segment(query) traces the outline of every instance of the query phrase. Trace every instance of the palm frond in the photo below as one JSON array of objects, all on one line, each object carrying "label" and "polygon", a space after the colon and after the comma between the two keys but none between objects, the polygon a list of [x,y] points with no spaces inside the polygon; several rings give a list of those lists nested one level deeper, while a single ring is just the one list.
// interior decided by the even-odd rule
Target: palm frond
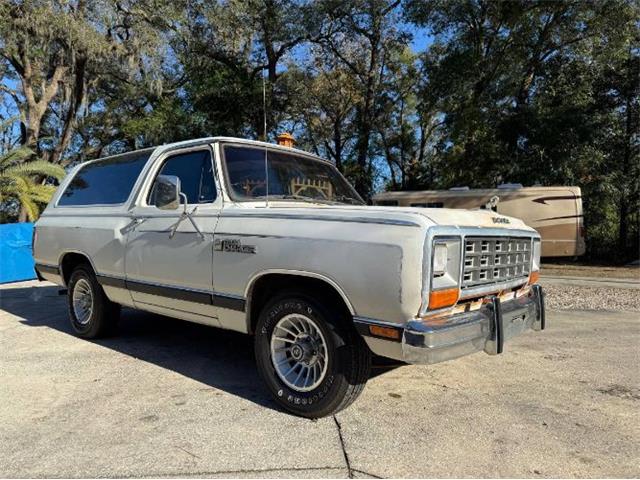
[{"label": "palm frond", "polygon": [[40,203],[48,203],[51,199],[56,190],[56,187],[49,185],[36,184],[31,186],[29,193],[33,201]]},{"label": "palm frond", "polygon": [[5,168],[11,165],[25,160],[32,156],[34,153],[29,147],[24,146],[17,148],[13,149],[5,154],[0,156],[0,168]]},{"label": "palm frond", "polygon": [[22,177],[36,175],[51,177],[61,180],[66,174],[65,170],[61,166],[42,160],[35,160],[37,161],[27,162],[9,167],[4,170],[3,174],[7,176],[18,176]]},{"label": "palm frond", "polygon": [[3,175],[0,175],[0,198],[3,202],[9,198],[15,198],[17,199],[22,196],[27,195],[33,182],[30,181],[22,177],[7,177]]},{"label": "palm frond", "polygon": [[37,204],[31,199],[29,195],[21,195],[18,199],[21,205],[25,210],[27,214],[28,220],[34,222],[39,216],[39,208]]}]

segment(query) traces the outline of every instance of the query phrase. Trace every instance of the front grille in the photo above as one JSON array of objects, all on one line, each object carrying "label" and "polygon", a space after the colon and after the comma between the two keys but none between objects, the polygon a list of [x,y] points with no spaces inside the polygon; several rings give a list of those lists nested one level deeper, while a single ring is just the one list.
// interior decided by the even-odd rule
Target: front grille
[{"label": "front grille", "polygon": [[528,277],[530,271],[532,240],[528,237],[467,237],[465,241],[462,285],[463,289],[495,283],[500,283]]}]

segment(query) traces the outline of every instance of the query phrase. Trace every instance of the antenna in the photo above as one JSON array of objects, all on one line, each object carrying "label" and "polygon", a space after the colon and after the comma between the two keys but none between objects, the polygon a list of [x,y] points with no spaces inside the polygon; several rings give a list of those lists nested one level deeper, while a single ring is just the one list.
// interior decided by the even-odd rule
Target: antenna
[{"label": "antenna", "polygon": [[265,179],[265,203],[266,207],[269,207],[269,183],[268,160],[268,152],[266,143],[267,141],[267,112],[266,95],[266,91],[265,70],[263,69],[262,73],[263,107],[263,141],[265,142],[264,151]]}]

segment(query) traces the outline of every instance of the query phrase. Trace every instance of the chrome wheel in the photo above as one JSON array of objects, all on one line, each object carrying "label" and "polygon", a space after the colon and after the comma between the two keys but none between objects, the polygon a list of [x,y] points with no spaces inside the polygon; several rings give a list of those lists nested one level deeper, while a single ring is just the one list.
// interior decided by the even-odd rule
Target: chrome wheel
[{"label": "chrome wheel", "polygon": [[278,376],[289,388],[301,392],[311,391],[319,386],[326,375],[328,363],[327,343],[318,325],[310,318],[301,314],[289,314],[282,318],[276,325],[272,334],[270,345],[272,363]]},{"label": "chrome wheel", "polygon": [[85,279],[81,277],[74,286],[72,296],[72,302],[74,314],[78,323],[85,326],[90,320],[93,310],[93,292],[90,283]]}]

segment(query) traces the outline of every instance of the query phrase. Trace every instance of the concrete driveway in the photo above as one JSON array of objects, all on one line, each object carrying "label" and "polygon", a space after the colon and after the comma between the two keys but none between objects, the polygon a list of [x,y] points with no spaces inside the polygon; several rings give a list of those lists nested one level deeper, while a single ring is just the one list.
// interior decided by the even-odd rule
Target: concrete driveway
[{"label": "concrete driveway", "polygon": [[481,354],[434,366],[377,367],[362,397],[350,408],[334,417],[312,422],[281,412],[270,399],[255,370],[250,337],[129,310],[124,312],[119,336],[91,343],[73,336],[67,321],[66,298],[57,295],[57,287],[32,282],[0,287],[0,477],[141,477],[145,476],[270,477],[637,477],[640,473],[640,320],[635,312],[550,311],[550,329],[539,334],[529,333],[508,344],[505,354],[494,358]]}]

